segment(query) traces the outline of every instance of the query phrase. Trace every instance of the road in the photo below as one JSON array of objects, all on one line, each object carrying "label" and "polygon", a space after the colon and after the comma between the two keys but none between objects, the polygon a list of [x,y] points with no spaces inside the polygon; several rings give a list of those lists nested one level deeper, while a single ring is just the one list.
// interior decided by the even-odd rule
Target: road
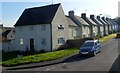
[{"label": "road", "polygon": [[115,64],[117,65],[118,63],[116,61],[118,57],[118,40],[120,41],[120,39],[110,39],[112,40],[107,41],[102,44],[101,45],[101,53],[98,54],[94,57],[87,57],[89,56],[83,57],[79,57],[79,55],[77,54],[67,59],[66,58],[66,62],[53,65],[42,67],[33,68],[31,69],[32,68],[28,69],[24,69],[16,70],[17,71],[111,71],[109,70],[113,71],[117,70],[117,66],[116,68]]}]

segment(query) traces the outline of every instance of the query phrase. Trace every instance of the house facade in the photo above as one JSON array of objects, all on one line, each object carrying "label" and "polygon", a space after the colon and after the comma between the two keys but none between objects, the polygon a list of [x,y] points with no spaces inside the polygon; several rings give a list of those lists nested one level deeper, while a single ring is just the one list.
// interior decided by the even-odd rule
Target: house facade
[{"label": "house facade", "polygon": [[113,21],[114,27],[114,31],[117,32],[119,28],[118,27],[118,23],[114,20],[116,19],[111,19],[112,23]]},{"label": "house facade", "polygon": [[111,32],[111,28],[110,25],[111,25],[106,19],[105,17],[102,17],[102,20],[107,24],[108,34],[112,33]]},{"label": "house facade", "polygon": [[90,26],[90,37],[94,37],[98,35],[98,31],[97,24],[91,19],[87,17],[86,18],[86,13],[82,13],[81,15],[81,19],[82,17]]},{"label": "house facade", "polygon": [[108,27],[106,23],[99,17],[101,16],[97,16],[97,18],[103,25],[104,31],[103,29],[104,33],[103,32],[104,36],[108,35]]},{"label": "house facade", "polygon": [[106,18],[106,19],[110,24],[111,33],[113,33],[113,29],[112,26],[113,28],[113,23],[111,22],[109,18]]},{"label": "house facade", "polygon": [[81,30],[82,28],[81,33],[82,31],[81,36],[82,34],[81,38],[91,37],[90,36],[90,26],[84,19],[79,16],[75,16],[79,21],[82,25]]},{"label": "house facade", "polygon": [[69,11],[69,17],[77,26],[78,27],[80,28],[78,29],[77,30],[78,38],[82,38],[89,37],[90,33],[90,27],[88,23],[83,19],[79,16],[76,16],[74,13],[74,11]]},{"label": "house facade", "polygon": [[66,17],[62,8],[61,4],[59,3],[60,4],[55,4],[39,7],[25,9],[25,10],[18,20],[15,25],[16,43],[16,48],[17,48],[16,50],[24,51],[28,50],[33,51],[41,51],[39,50],[50,51],[57,50],[60,46],[65,44],[65,43],[68,38],[68,25]]},{"label": "house facade", "polygon": [[94,15],[90,15],[90,18],[97,24],[98,32],[98,36],[101,37],[103,36],[103,24],[99,21],[98,21]]},{"label": "house facade", "polygon": [[80,31],[81,31],[80,27],[69,18],[69,16],[66,16],[68,22],[69,30],[67,31],[69,31],[68,35],[68,39],[76,39],[80,38]]},{"label": "house facade", "polygon": [[0,51],[8,52],[13,51],[14,51],[14,47],[15,35],[15,28],[11,27],[3,27],[3,26],[0,28],[2,31],[0,35],[0,47],[1,47]]}]

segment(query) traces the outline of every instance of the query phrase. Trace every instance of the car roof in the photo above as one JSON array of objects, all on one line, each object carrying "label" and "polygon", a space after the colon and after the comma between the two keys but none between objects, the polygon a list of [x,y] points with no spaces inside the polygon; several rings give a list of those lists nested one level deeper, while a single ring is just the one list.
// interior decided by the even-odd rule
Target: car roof
[{"label": "car roof", "polygon": [[84,41],[87,42],[97,42],[99,40],[86,40],[88,41]]}]

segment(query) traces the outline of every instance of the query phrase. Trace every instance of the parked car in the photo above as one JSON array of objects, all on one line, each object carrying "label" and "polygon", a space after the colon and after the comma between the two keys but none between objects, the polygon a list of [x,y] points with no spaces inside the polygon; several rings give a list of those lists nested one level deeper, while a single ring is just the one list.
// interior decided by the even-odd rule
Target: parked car
[{"label": "parked car", "polygon": [[116,36],[116,38],[120,38],[120,33],[117,33]]},{"label": "parked car", "polygon": [[94,56],[98,53],[100,53],[100,46],[101,48],[100,43],[98,40],[87,40],[87,42],[86,40],[80,48],[79,55],[83,55],[88,54],[92,56]]}]

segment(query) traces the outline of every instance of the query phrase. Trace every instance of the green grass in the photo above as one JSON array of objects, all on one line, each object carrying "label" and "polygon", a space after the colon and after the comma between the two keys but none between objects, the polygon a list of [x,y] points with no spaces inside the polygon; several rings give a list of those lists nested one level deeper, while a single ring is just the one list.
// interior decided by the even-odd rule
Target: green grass
[{"label": "green grass", "polygon": [[115,38],[116,34],[111,34],[111,35],[100,38],[100,42],[102,43],[106,41],[112,39],[110,38]]},{"label": "green grass", "polygon": [[21,57],[20,58],[16,58],[5,61],[2,62],[3,65],[7,66],[11,66],[16,65],[29,63],[42,62],[46,61],[53,60],[60,58],[65,57],[71,54],[73,54],[79,51],[79,49],[73,48],[72,49],[68,49],[62,50],[51,52],[40,54],[33,55]]},{"label": "green grass", "polygon": [[[3,60],[3,61],[4,62],[0,62],[0,65],[1,63],[3,64],[1,65],[7,66],[12,66],[21,64],[32,63],[41,62],[53,60],[60,58],[62,58],[70,55],[75,53],[79,51],[79,49],[75,48],[70,48],[72,49],[57,50],[59,51],[50,52],[39,54],[38,53],[33,55],[30,55],[26,56],[26,55],[22,57],[18,58],[16,58],[16,55],[15,57],[13,53],[13,58],[11,58],[10,59],[9,54],[7,54],[3,57],[5,58],[6,57],[8,58]],[[100,42],[102,43],[110,39],[115,37],[117,35],[115,34],[111,34],[111,35],[103,37],[104,38],[100,38]]]}]

